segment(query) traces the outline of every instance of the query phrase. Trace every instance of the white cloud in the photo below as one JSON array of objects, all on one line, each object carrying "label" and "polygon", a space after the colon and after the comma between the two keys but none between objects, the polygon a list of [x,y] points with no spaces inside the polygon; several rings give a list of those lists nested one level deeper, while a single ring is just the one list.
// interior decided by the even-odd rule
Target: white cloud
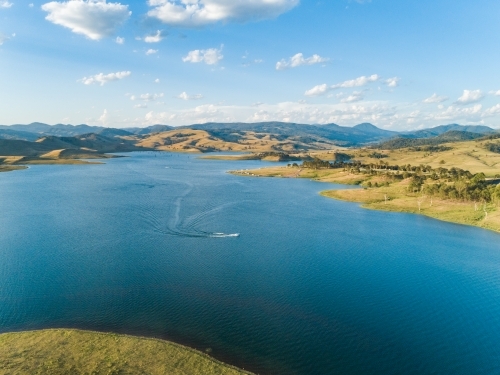
[{"label": "white cloud", "polygon": [[146,51],[146,55],[150,55],[155,54],[159,51],[154,49],[149,49]]},{"label": "white cloud", "polygon": [[188,101],[189,100],[198,100],[203,98],[203,96],[201,94],[189,95],[185,92],[183,92],[177,96],[177,98]]},{"label": "white cloud", "polygon": [[287,60],[283,59],[276,63],[276,70],[284,70],[289,68],[293,68],[305,65],[312,65],[329,61],[329,58],[324,58],[316,54],[315,54],[308,58],[304,58],[304,56],[302,53],[298,53]]},{"label": "white cloud", "polygon": [[323,95],[327,93],[331,90],[342,88],[351,88],[364,86],[372,82],[378,81],[381,78],[376,74],[369,76],[362,76],[352,80],[349,80],[330,86],[326,84],[318,85],[307,91],[305,93],[306,96],[318,96]]},{"label": "white cloud", "polygon": [[427,98],[422,101],[425,103],[441,103],[449,99],[448,97],[444,96],[440,96],[435,93],[434,94]]},{"label": "white cloud", "polygon": [[2,34],[0,34],[0,46],[4,44],[6,41],[10,40],[10,37],[8,37]]},{"label": "white cloud", "polygon": [[123,79],[131,75],[131,71],[124,71],[120,72],[106,74],[100,73],[96,75],[88,77],[85,77],[78,81],[86,85],[96,84],[97,83],[101,85],[102,86],[106,83]]},{"label": "white cloud", "polygon": [[392,77],[394,78],[390,78],[384,81],[388,87],[397,87],[399,84],[400,78],[398,77]]},{"label": "white cloud", "polygon": [[156,34],[152,35],[147,35],[149,36],[144,37],[144,42],[149,43],[157,43],[161,41],[165,38],[166,34],[162,31],[161,30],[157,30]]},{"label": "white cloud", "polygon": [[426,120],[453,121],[457,121],[476,122],[481,120],[482,114],[481,112],[482,108],[482,104],[477,104],[473,106],[465,108],[461,107],[457,107],[452,105],[441,111],[441,112],[429,114],[426,118]]},{"label": "white cloud", "polygon": [[312,105],[302,102],[284,102],[270,105],[261,103],[257,106],[233,106],[208,104],[192,108],[158,113],[154,112],[149,112],[143,121],[143,125],[161,123],[181,125],[210,122],[240,122],[277,121],[304,123],[316,123],[321,124],[332,123],[339,123],[345,125],[352,125],[364,122],[371,122],[377,124],[381,122],[392,121],[393,109],[389,106],[377,103],[365,103],[365,105],[351,104],[338,104]]},{"label": "white cloud", "polygon": [[154,80],[154,83],[158,83],[156,84],[160,83],[160,79],[158,78]]},{"label": "white cloud", "polygon": [[362,76],[352,80],[348,80],[338,84],[331,86],[332,89],[342,88],[346,88],[359,87],[364,86],[372,82],[376,82],[380,79],[379,75],[375,74],[374,74],[370,76]]},{"label": "white cloud", "polygon": [[153,9],[148,12],[148,16],[156,18],[165,23],[170,25],[186,27],[198,27],[224,21],[239,21],[243,22],[247,21],[274,18],[287,11],[299,4],[299,0],[190,0],[149,0],[148,3]]},{"label": "white cloud", "polygon": [[164,97],[164,93],[155,94],[151,94],[147,93],[146,94],[142,94],[138,96],[133,95],[129,98],[133,101],[143,101],[148,102],[155,101],[159,99]]},{"label": "white cloud", "polygon": [[498,91],[490,91],[489,93],[496,96],[500,96],[500,90],[496,90]]},{"label": "white cloud", "polygon": [[341,102],[342,103],[351,103],[360,101],[364,99],[364,97],[361,92],[354,92],[346,98],[342,99]]},{"label": "white cloud", "polygon": [[500,104],[496,104],[496,105],[490,108],[489,108],[484,112],[483,117],[487,117],[492,116],[499,114],[500,114]]},{"label": "white cloud", "polygon": [[213,48],[205,50],[194,50],[189,52],[188,55],[181,59],[185,62],[198,63],[203,62],[209,65],[213,65],[218,63],[219,61],[223,59],[222,50],[222,46],[218,49]]},{"label": "white cloud", "polygon": [[115,40],[116,43],[121,45],[124,44],[125,40],[125,39],[121,37],[117,37]]},{"label": "white cloud", "polygon": [[484,96],[481,90],[464,90],[462,96],[458,98],[456,103],[459,104],[468,104],[475,103],[481,100]]},{"label": "white cloud", "polygon": [[75,33],[83,35],[93,40],[98,40],[113,35],[116,29],[126,21],[130,16],[132,12],[128,10],[128,5],[123,5],[120,3],[107,3],[106,0],[71,0],[66,2],[61,2],[53,1],[42,5],[42,9],[49,13],[46,17],[47,20],[53,23],[70,29]]},{"label": "white cloud", "polygon": [[138,109],[143,108],[148,108],[148,106],[144,103],[141,103],[134,105],[134,108]]},{"label": "white cloud", "polygon": [[102,123],[103,125],[107,125],[109,122],[109,117],[108,113],[106,109],[105,108],[103,114],[99,117],[98,121]]},{"label": "white cloud", "polygon": [[322,84],[314,87],[309,90],[308,89],[305,93],[306,96],[318,96],[323,95],[332,89],[326,84]]},{"label": "white cloud", "polygon": [[4,9],[12,7],[13,3],[11,3],[7,1],[0,1],[0,8],[6,8]]},{"label": "white cloud", "polygon": [[33,2],[32,4],[31,2],[29,5],[30,8],[33,8],[34,6]]}]

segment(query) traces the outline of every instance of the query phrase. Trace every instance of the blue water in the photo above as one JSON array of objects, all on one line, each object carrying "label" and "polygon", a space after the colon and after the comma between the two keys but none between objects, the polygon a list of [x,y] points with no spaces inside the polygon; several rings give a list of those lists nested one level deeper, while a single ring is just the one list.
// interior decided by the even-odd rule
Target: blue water
[{"label": "blue water", "polygon": [[53,327],[72,327],[162,337],[203,350],[209,349],[214,357],[261,374],[500,374],[500,235],[485,230],[440,222],[420,216],[364,210],[355,204],[320,197],[318,191],[341,186],[301,180],[238,177],[225,173],[229,170],[269,165],[258,161],[236,162],[200,160],[193,155],[137,153],[96,166],[33,166],[28,170],[0,174],[0,332]]}]

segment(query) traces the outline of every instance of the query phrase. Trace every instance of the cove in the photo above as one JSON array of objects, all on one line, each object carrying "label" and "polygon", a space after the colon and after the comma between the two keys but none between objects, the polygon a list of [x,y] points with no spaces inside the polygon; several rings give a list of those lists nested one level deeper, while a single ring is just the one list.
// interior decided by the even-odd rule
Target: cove
[{"label": "cove", "polygon": [[260,374],[494,374],[500,371],[500,236],[486,230],[441,222],[416,215],[365,210],[354,204],[320,197],[319,192],[337,186],[300,179],[245,178],[228,174],[227,170],[255,168],[271,164],[258,161],[220,161],[199,159],[193,155],[144,152],[106,161],[106,165],[84,166],[33,166],[26,170],[0,175],[0,332],[62,327],[107,331],[162,338],[210,352],[215,358]]}]

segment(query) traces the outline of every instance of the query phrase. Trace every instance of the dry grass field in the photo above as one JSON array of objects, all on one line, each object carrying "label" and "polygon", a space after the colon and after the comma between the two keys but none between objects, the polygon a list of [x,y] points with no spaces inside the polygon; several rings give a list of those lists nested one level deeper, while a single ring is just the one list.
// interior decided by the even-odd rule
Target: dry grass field
[{"label": "dry grass field", "polygon": [[56,330],[31,331],[16,333],[0,334],[0,375],[57,375],[78,374],[109,375],[113,374],[184,375],[238,375],[250,373],[222,363],[205,354],[180,345],[165,341],[121,335],[74,330],[54,329]]},{"label": "dry grass field", "polygon": [[[301,149],[307,149],[321,147],[325,145],[306,144],[292,137],[286,137],[280,140],[277,136],[265,133],[257,133],[248,131],[244,131],[232,134],[229,140],[212,135],[208,132],[203,130],[183,129],[168,131],[154,134],[142,139],[138,139],[136,145],[142,147],[165,151],[184,152],[228,151],[255,152],[275,151],[296,152]],[[132,140],[133,136],[127,139]]]},{"label": "dry grass field", "polygon": [[[418,165],[422,164],[429,165],[434,168],[443,167],[449,169],[453,167],[469,170],[472,174],[482,172],[492,177],[500,173],[500,154],[488,151],[485,147],[485,141],[465,141],[467,142],[449,143],[443,145],[451,148],[451,150],[439,152],[413,151],[411,149],[389,150],[376,151],[388,155],[388,157],[381,160],[392,165],[403,165],[405,164]],[[352,152],[355,158],[363,163],[373,162],[377,160],[368,156],[374,150],[363,149],[359,149]],[[494,144],[499,141],[493,141]]]},{"label": "dry grass field", "polygon": [[[397,182],[387,180],[382,176],[367,175],[362,173],[354,174],[342,169],[314,169],[295,167],[273,167],[254,170],[238,170],[231,173],[243,176],[262,177],[307,178],[319,181],[343,184],[364,185],[363,189],[326,190],[322,193],[325,197],[360,203],[364,208],[399,212],[405,212],[425,215],[440,220],[475,226],[500,232],[500,210],[496,203],[483,203],[465,202],[460,200],[442,199],[408,191],[409,179]],[[410,149],[376,151],[388,156],[381,159],[377,159],[369,156],[375,151],[371,149],[360,149],[342,150],[364,164],[377,163],[381,160],[390,165],[429,165],[434,168],[444,167],[448,169],[457,168],[468,170],[473,174],[482,172],[489,178],[500,176],[500,154],[488,151],[484,146],[485,142],[473,141],[445,144],[452,149],[447,151],[439,152],[414,151]],[[310,156],[326,160],[332,160],[333,152],[309,152]],[[368,182],[377,183],[379,187],[368,187]]]}]

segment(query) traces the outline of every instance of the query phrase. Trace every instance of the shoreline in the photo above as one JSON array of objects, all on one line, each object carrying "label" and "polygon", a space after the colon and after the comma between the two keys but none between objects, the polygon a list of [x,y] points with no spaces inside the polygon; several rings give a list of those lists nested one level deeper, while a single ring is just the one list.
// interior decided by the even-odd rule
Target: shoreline
[{"label": "shoreline", "polygon": [[425,216],[429,218],[451,223],[472,226],[500,233],[500,212],[497,205],[493,203],[484,204],[431,197],[417,193],[407,193],[408,182],[392,183],[388,186],[368,188],[361,184],[378,179],[370,176],[353,175],[339,170],[316,170],[300,168],[273,167],[250,170],[227,171],[231,174],[244,177],[306,178],[315,181],[332,183],[344,185],[355,185],[361,187],[356,189],[347,188],[331,190],[327,189],[320,192],[321,196],[332,199],[359,204],[361,208],[382,211],[407,213]]},{"label": "shoreline", "polygon": [[[88,330],[57,328],[8,332],[0,334],[0,349],[4,354],[0,361],[0,368],[10,371],[6,373],[31,373],[35,367],[40,371],[40,366],[44,366],[45,372],[36,372],[42,374],[64,374],[71,370],[89,371],[89,367],[97,374],[126,372],[131,373],[138,371],[151,374],[186,374],[199,375],[204,374],[253,375],[253,373],[221,361],[199,350],[170,341],[154,338]],[[20,362],[16,362],[20,350],[23,354]],[[25,362],[34,362],[31,366]]]}]

